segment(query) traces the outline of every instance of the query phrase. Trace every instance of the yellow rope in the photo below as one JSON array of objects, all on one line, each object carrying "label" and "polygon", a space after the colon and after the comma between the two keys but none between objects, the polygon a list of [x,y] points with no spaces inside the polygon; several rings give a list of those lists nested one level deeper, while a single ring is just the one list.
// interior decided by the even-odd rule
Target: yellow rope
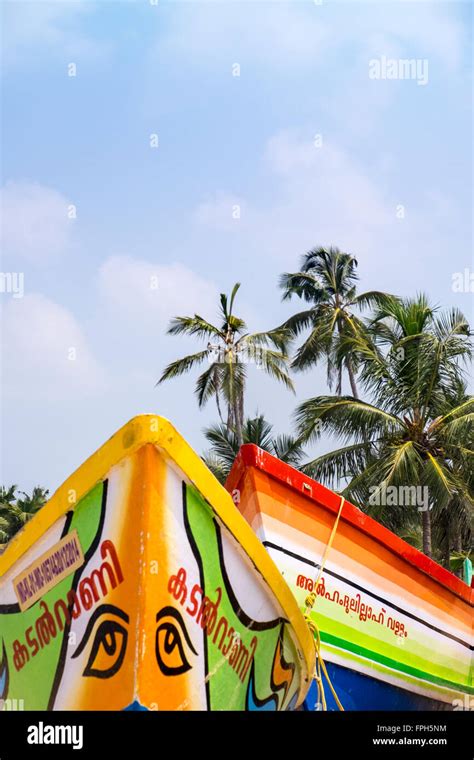
[{"label": "yellow rope", "polygon": [[331,534],[324,553],[319,572],[313,586],[313,590],[308,596],[305,601],[304,617],[313,635],[316,653],[316,657],[315,670],[313,676],[317,684],[318,694],[318,703],[322,703],[322,710],[327,710],[323,679],[322,674],[325,676],[339,710],[345,711],[336,693],[328,674],[321,652],[321,642],[319,629],[315,621],[310,618],[310,614],[314,607],[317,597],[317,590],[324,570],[325,564],[335,536],[345,500],[342,495],[337,516],[332,529]]}]

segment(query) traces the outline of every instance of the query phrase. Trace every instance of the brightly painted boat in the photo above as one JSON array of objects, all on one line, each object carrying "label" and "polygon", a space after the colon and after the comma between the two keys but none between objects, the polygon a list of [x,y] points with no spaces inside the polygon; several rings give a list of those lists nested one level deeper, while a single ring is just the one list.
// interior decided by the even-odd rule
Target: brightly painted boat
[{"label": "brightly painted boat", "polygon": [[[331,680],[344,709],[374,710],[451,709],[474,709],[473,668],[473,613],[474,591],[459,579],[348,502],[341,507],[340,496],[253,445],[245,445],[241,449],[226,484],[235,502],[280,569],[302,609],[320,571],[322,559],[338,514],[340,518],[316,593],[316,600],[309,617],[319,628],[322,654]],[[317,709],[315,692],[312,688],[306,703],[307,709]],[[329,707],[335,707],[331,694],[327,693]]]},{"label": "brightly painted boat", "polygon": [[62,486],[7,547],[0,560],[0,704],[4,709],[47,710],[55,709],[246,710],[284,710],[299,707],[307,693],[314,665],[314,643],[296,602],[279,571],[222,486],[167,420],[146,414],[133,419],[90,457]]}]

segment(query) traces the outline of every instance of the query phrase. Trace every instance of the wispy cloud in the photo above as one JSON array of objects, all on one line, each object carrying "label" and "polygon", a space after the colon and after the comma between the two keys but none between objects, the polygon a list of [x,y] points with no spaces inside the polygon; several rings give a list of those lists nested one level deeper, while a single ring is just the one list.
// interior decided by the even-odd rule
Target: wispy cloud
[{"label": "wispy cloud", "polygon": [[84,29],[84,21],[97,10],[99,4],[91,0],[6,0],[2,5],[3,26],[2,43],[2,61],[4,70],[8,73],[12,68],[26,68],[40,64],[42,56],[46,55],[49,59],[56,54],[60,56],[97,58],[110,50],[111,41],[104,45],[91,37]]},{"label": "wispy cloud", "polygon": [[209,280],[179,263],[160,264],[126,255],[116,255],[108,258],[100,267],[97,280],[98,290],[97,308],[123,330],[126,324],[126,332],[132,334],[134,341],[138,332],[144,337],[149,336],[150,330],[155,337],[155,346],[162,340],[169,321],[173,316],[193,314],[196,310],[212,319],[217,300],[217,289]]},{"label": "wispy cloud", "polygon": [[[383,54],[395,49],[419,56],[429,55],[439,60],[452,72],[459,66],[467,40],[465,27],[452,11],[455,4],[438,2],[410,2],[399,0],[388,2],[344,2],[318,3],[313,0],[300,2],[215,2],[182,3],[173,7],[173,12],[167,16],[167,24],[163,25],[159,12],[155,12],[155,19],[160,33],[153,54],[166,60],[177,55],[182,60],[192,60],[195,67],[220,65],[223,60],[234,61],[244,60],[262,67],[281,71],[326,61],[343,54],[346,47],[352,52],[366,50],[373,55],[378,48]],[[246,75],[252,76],[251,68]]]},{"label": "wispy cloud", "polygon": [[33,391],[38,403],[53,403],[67,398],[72,403],[76,398],[97,394],[105,389],[106,373],[92,352],[81,325],[69,310],[40,294],[30,294],[19,300],[11,299],[2,307],[2,353],[6,360],[3,367],[2,384],[5,397],[18,400],[31,397]]},{"label": "wispy cloud", "polygon": [[[323,46],[329,44],[329,29],[320,8],[309,2],[285,3],[277,2],[265,3],[226,2],[220,3],[184,3],[174,7],[173,13],[168,17],[168,25],[164,34],[160,34],[153,52],[154,56],[165,60],[177,56],[182,60],[192,60],[196,66],[220,65],[225,60],[229,67],[235,62],[256,62],[268,68],[282,69],[303,66],[315,60]],[[155,19],[161,27],[159,12]]]},{"label": "wispy cloud", "polygon": [[58,190],[30,181],[9,181],[0,192],[0,205],[2,217],[1,244],[4,255],[32,263],[41,264],[67,252],[72,242],[75,220],[75,211],[73,205]]}]

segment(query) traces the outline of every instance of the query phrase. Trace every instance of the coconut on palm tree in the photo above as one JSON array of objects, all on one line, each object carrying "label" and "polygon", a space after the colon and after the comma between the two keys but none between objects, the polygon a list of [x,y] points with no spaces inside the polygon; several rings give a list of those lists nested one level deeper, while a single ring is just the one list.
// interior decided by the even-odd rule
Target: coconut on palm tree
[{"label": "coconut on palm tree", "polygon": [[[305,455],[300,441],[295,437],[288,435],[273,435],[273,425],[265,419],[264,415],[256,415],[255,417],[246,419],[242,429],[243,444],[251,443],[256,445],[285,462],[297,468],[300,466]],[[211,445],[211,449],[203,456],[204,461],[220,482],[224,483],[231,469],[240,447],[236,434],[224,424],[216,424],[204,429],[204,433],[207,440]]]},{"label": "coconut on palm tree", "polygon": [[464,533],[464,540],[470,540],[470,523],[474,502],[472,474],[474,467],[474,398],[465,394],[463,362],[472,356],[469,325],[457,309],[439,316],[422,295],[415,299],[388,299],[373,319],[373,335],[366,329],[355,337],[345,336],[361,359],[360,380],[372,403],[349,397],[321,396],[307,400],[299,406],[296,413],[300,437],[307,442],[326,432],[335,436],[345,445],[316,458],[305,467],[310,474],[332,486],[345,483],[342,493],[394,529],[421,517],[424,553],[432,555],[432,521],[439,528],[442,519]]},{"label": "coconut on palm tree", "polygon": [[296,337],[309,328],[309,333],[297,351],[291,365],[295,370],[305,370],[324,360],[327,366],[328,385],[331,390],[336,380],[336,395],[342,394],[343,370],[347,372],[353,397],[358,398],[356,378],[359,361],[354,346],[341,350],[341,342],[346,335],[356,337],[362,324],[355,312],[369,306],[382,304],[387,296],[378,290],[357,294],[357,261],[352,255],[345,253],[334,247],[313,249],[303,255],[299,272],[281,274],[280,286],[283,290],[283,300],[290,300],[295,294],[310,306],[289,318],[283,325],[291,330],[292,337]]},{"label": "coconut on palm tree", "polygon": [[[293,383],[287,372],[288,357],[286,351],[286,346],[290,336],[287,328],[281,327],[265,332],[250,333],[244,320],[234,314],[234,303],[240,284],[236,283],[229,298],[224,294],[220,294],[220,320],[218,324],[213,324],[197,314],[185,317],[177,317],[172,320],[168,331],[170,335],[190,335],[208,343],[202,350],[168,364],[157,383],[182,375],[206,362],[208,366],[197,379],[195,390],[200,408],[212,397],[215,398],[220,419],[230,430],[234,430],[240,446],[243,441],[244,399],[248,365],[254,363],[272,377],[285,385],[288,389],[293,390]],[[225,405],[225,420],[223,415],[221,400]]]}]

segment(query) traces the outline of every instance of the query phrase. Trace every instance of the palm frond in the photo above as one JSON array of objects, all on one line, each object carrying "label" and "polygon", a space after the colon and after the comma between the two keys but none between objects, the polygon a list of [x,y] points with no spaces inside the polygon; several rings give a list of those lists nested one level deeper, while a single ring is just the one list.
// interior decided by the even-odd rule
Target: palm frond
[{"label": "palm frond", "polygon": [[210,451],[211,452],[205,452],[202,456],[202,458],[207,467],[218,481],[223,485],[225,484],[229,471],[229,469],[225,464],[214,452]]},{"label": "palm frond", "polygon": [[308,400],[298,406],[295,413],[298,433],[303,441],[315,440],[324,432],[329,433],[345,440],[352,439],[357,442],[366,442],[381,435],[394,434],[401,435],[406,427],[403,420],[392,414],[363,401],[348,397],[319,396]]},{"label": "palm frond", "polygon": [[356,305],[362,309],[378,307],[382,309],[384,308],[390,299],[394,299],[399,300],[397,296],[381,291],[372,290],[353,296],[350,303]]},{"label": "palm frond", "polygon": [[177,316],[170,321],[170,325],[167,331],[168,335],[179,335],[183,334],[205,338],[212,337],[216,337],[223,338],[224,336],[221,330],[207,321],[196,313],[193,317]]},{"label": "palm frond", "polygon": [[294,295],[301,298],[305,301],[310,302],[316,305],[327,301],[328,294],[325,290],[321,278],[311,272],[302,272],[285,273],[280,276],[279,282],[279,286],[283,291],[282,300],[289,300]]},{"label": "palm frond", "polygon": [[221,368],[219,364],[213,363],[207,370],[197,378],[195,392],[197,396],[199,408],[202,408],[210,398],[217,395],[221,386]]},{"label": "palm frond", "polygon": [[204,434],[207,441],[211,444],[213,454],[227,467],[229,471],[239,450],[239,446],[237,438],[234,431],[228,429],[226,425],[221,424],[219,425],[213,425],[204,429]]},{"label": "palm frond", "polygon": [[274,350],[264,347],[260,347],[258,358],[260,367],[269,375],[284,385],[289,390],[295,393],[293,382],[286,370],[287,364],[287,356],[282,352]]},{"label": "palm frond", "polygon": [[299,468],[304,457],[305,453],[302,445],[298,438],[290,435],[282,434],[273,439],[272,447],[274,456],[294,467]]},{"label": "palm frond", "polygon": [[301,468],[304,473],[332,489],[337,489],[341,481],[345,480],[363,472],[376,454],[376,441],[365,442],[353,444],[327,452],[304,464]]},{"label": "palm frond", "polygon": [[200,365],[203,361],[207,359],[209,355],[209,348],[202,351],[182,358],[171,363],[166,367],[156,385],[160,384],[166,380],[179,376],[187,372],[196,365]]},{"label": "palm frond", "polygon": [[229,315],[232,315],[233,311],[233,308],[235,297],[241,285],[240,283],[236,283],[233,288],[231,294],[229,306]]}]

